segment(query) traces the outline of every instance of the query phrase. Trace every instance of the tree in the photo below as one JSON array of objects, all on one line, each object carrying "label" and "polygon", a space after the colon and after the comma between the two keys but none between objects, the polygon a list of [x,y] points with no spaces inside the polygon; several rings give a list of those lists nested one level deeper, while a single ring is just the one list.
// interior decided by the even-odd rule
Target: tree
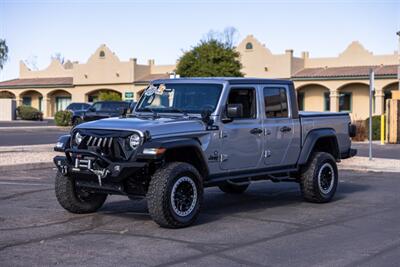
[{"label": "tree", "polygon": [[64,58],[61,53],[58,52],[58,53],[53,54],[51,57],[52,60],[57,60],[61,63],[59,64],[64,64],[65,59]]},{"label": "tree", "polygon": [[122,99],[120,94],[116,92],[108,91],[103,91],[99,93],[99,100],[102,101],[120,101]]},{"label": "tree", "polygon": [[0,39],[0,69],[3,69],[4,65],[8,58],[8,47],[5,39]]},{"label": "tree", "polygon": [[243,73],[240,71],[242,66],[239,60],[240,53],[235,50],[233,46],[229,46],[229,44],[216,39],[215,36],[207,40],[203,40],[180,58],[177,67],[177,73],[184,77],[242,77]]}]

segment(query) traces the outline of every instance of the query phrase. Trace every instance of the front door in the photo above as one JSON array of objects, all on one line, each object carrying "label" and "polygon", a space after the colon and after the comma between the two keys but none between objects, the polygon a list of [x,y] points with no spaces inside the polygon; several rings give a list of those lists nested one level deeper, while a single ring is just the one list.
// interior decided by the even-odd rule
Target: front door
[{"label": "front door", "polygon": [[249,88],[231,88],[228,98],[227,104],[243,104],[243,117],[239,119],[234,119],[233,121],[222,124],[221,129],[220,136],[222,139],[221,146],[220,163],[221,169],[225,170],[246,169],[255,168],[260,162],[262,153],[263,139],[261,121],[257,106],[257,91],[255,87]]},{"label": "front door", "polygon": [[292,151],[292,144],[295,134],[300,130],[296,122],[296,125],[291,117],[289,108],[288,91],[287,86],[272,85],[263,87],[264,101],[264,109],[265,113],[264,120],[265,143],[264,148],[264,164],[269,167],[290,165],[294,164],[297,159],[298,151]]}]

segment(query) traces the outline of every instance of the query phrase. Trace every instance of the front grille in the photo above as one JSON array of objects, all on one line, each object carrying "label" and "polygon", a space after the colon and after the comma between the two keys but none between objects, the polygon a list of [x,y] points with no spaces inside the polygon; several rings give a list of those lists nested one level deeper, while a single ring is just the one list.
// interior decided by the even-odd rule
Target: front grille
[{"label": "front grille", "polygon": [[[129,131],[118,131],[104,130],[78,129],[83,138],[82,142],[78,145],[76,145],[72,137],[71,143],[71,147],[75,147],[79,149],[87,150],[92,151],[98,153],[112,161],[125,161],[130,159],[136,153],[129,145],[128,137],[133,133]],[[73,137],[76,133],[75,131],[72,134]]]},{"label": "front grille", "polygon": [[100,137],[88,136],[90,137],[86,137],[85,140],[86,146],[94,146],[102,148],[106,148],[111,149],[111,148],[113,144],[113,137]]}]

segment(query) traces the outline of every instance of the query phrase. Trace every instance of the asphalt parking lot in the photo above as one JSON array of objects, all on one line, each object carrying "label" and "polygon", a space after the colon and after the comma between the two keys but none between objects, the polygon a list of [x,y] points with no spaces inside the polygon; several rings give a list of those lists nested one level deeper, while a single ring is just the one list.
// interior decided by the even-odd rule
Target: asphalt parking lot
[{"label": "asphalt parking lot", "polygon": [[122,197],[112,196],[98,213],[87,215],[75,215],[67,213],[57,204],[53,191],[53,170],[49,169],[1,172],[0,177],[0,261],[2,266],[55,266],[217,266],[397,266],[400,253],[400,173],[373,173],[341,171],[339,190],[333,202],[326,204],[310,204],[302,201],[297,184],[262,182],[253,184],[245,194],[237,196],[227,195],[214,188],[207,189],[203,208],[197,224],[189,228],[174,230],[160,228],[149,218],[145,201],[131,201]]},{"label": "asphalt parking lot", "polygon": [[51,144],[55,144],[60,136],[69,133],[69,128],[53,128],[51,127],[25,128],[22,127],[10,129],[12,128],[5,129],[0,127],[0,146],[19,146],[28,145]]}]

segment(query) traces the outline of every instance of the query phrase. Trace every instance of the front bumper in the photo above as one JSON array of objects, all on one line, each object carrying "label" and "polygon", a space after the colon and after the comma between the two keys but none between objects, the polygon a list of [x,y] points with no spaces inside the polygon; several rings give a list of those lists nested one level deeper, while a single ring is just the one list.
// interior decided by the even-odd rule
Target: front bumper
[{"label": "front bumper", "polygon": [[65,149],[66,156],[56,156],[53,161],[60,172],[66,176],[73,176],[77,178],[96,178],[101,186],[101,180],[115,182],[119,182],[135,174],[137,171],[142,169],[147,166],[148,162],[138,162],[134,161],[130,162],[113,162],[98,153],[92,151],[76,149]]}]

